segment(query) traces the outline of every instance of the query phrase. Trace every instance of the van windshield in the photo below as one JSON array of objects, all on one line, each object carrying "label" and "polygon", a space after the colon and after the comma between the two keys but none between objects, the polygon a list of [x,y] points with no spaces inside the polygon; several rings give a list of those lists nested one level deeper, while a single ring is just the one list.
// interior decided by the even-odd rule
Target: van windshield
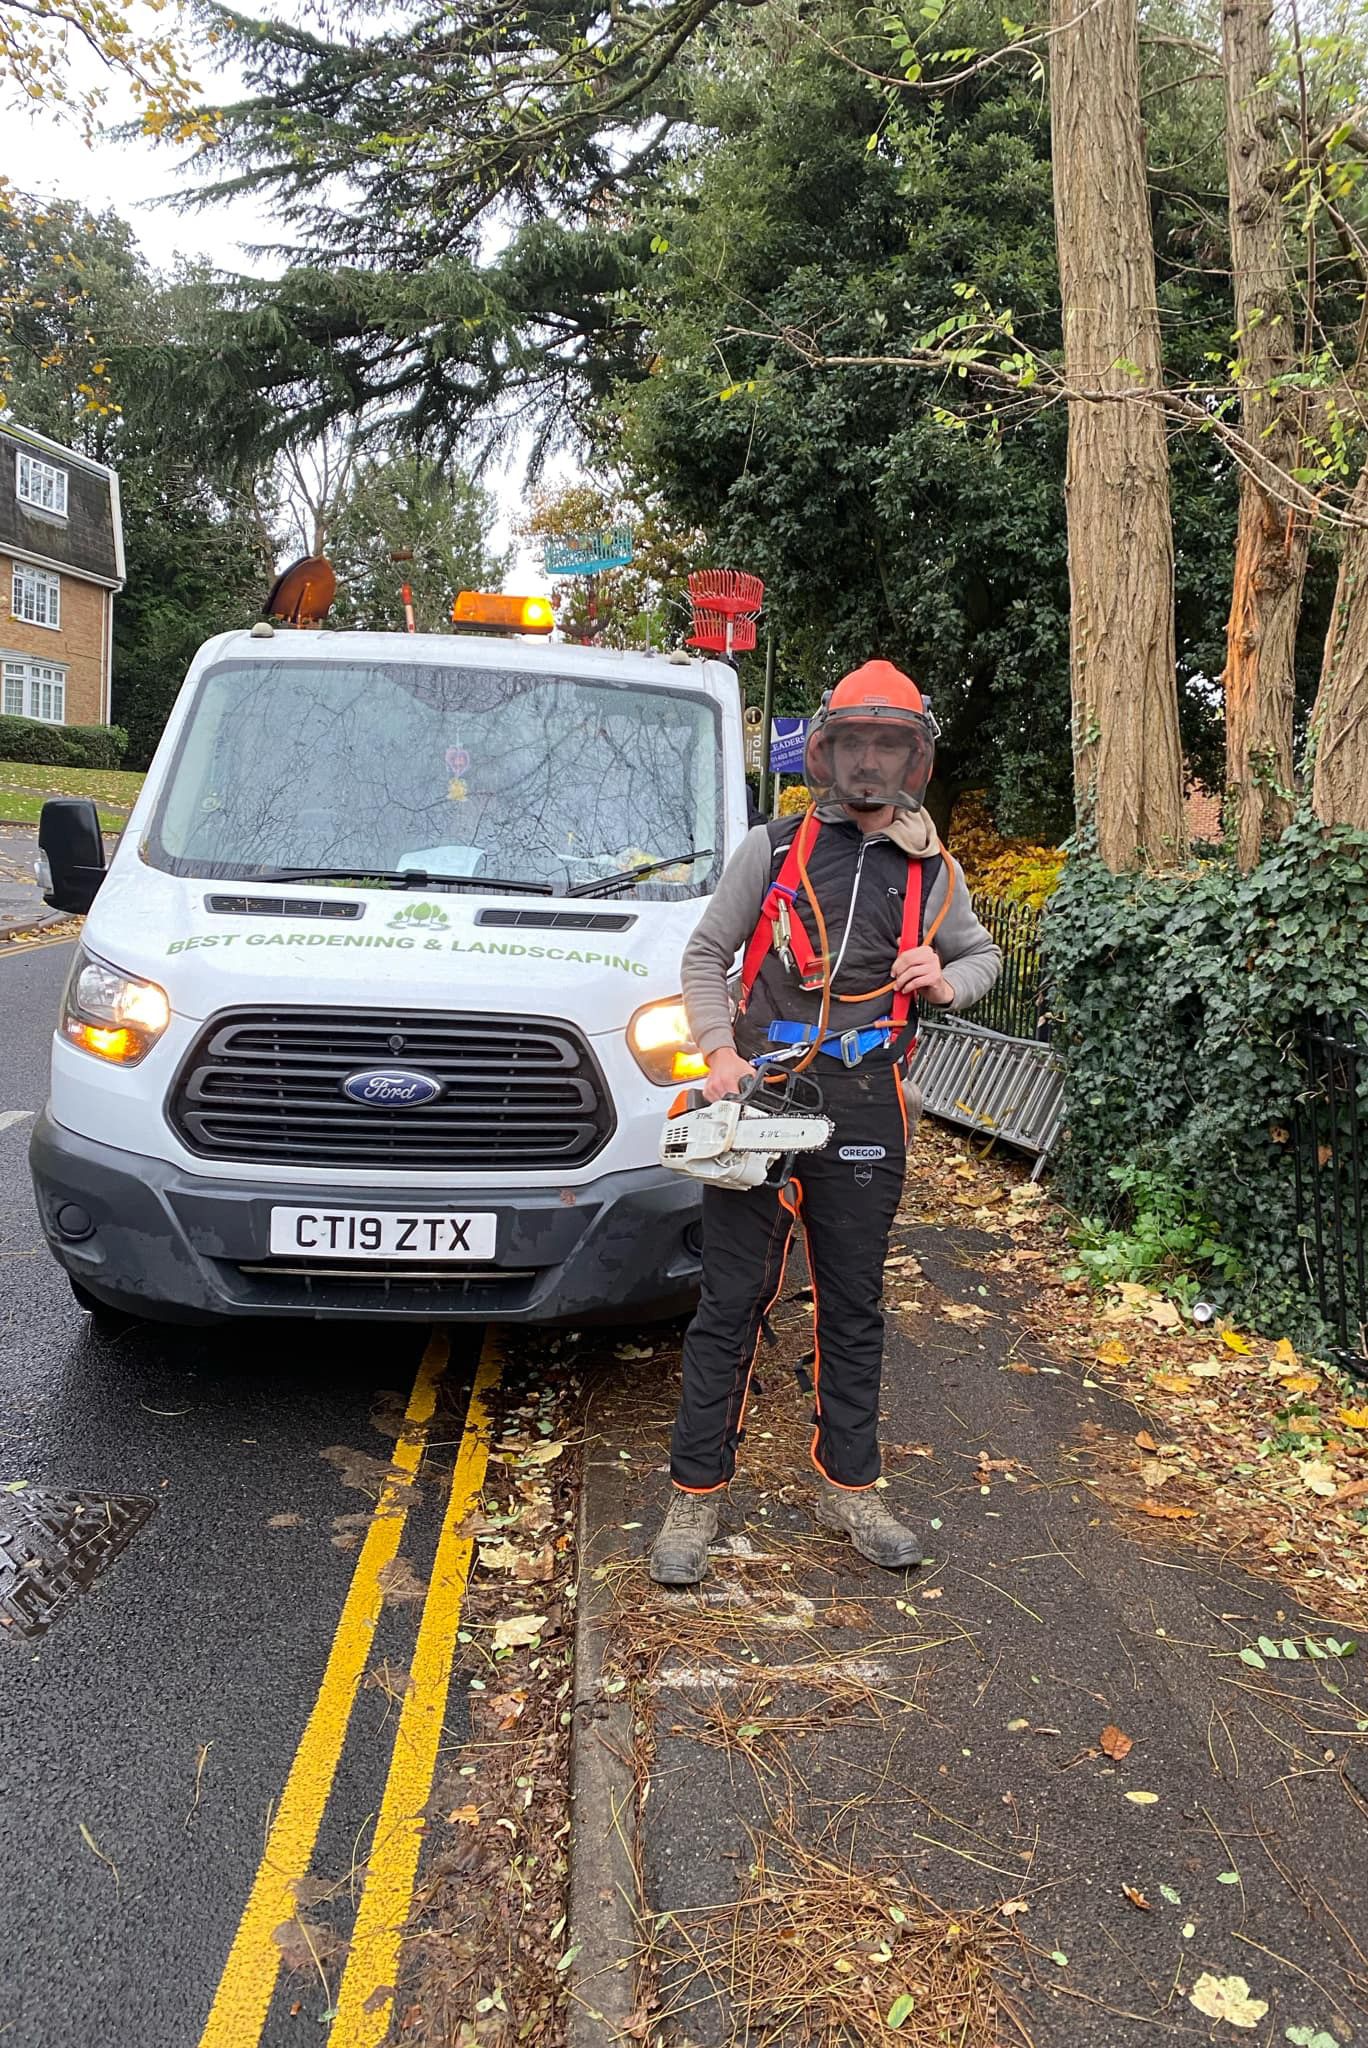
[{"label": "van windshield", "polygon": [[[247,879],[277,869],[332,869],[364,875],[413,867],[448,876],[496,877],[568,889],[646,862],[722,846],[720,739],[715,705],[694,694],[628,682],[458,666],[289,659],[221,665],[204,676],[174,755],[145,846],[150,863],[180,875]],[[640,896],[673,900],[711,890],[719,863],[716,856],[653,875],[634,886]]]}]

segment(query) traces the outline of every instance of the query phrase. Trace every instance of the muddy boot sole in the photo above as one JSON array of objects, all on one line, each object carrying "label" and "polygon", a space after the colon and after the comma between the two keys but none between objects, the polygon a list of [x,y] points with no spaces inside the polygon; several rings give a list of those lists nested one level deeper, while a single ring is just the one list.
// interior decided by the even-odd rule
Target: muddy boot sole
[{"label": "muddy boot sole", "polygon": [[818,1507],[816,1519],[820,1525],[846,1537],[861,1556],[880,1567],[889,1570],[905,1570],[921,1564],[924,1560],[923,1550],[918,1540],[909,1533],[905,1541],[890,1550],[860,1540],[840,1517],[823,1502]]},{"label": "muddy boot sole", "polygon": [[649,1577],[654,1584],[674,1588],[686,1588],[701,1584],[708,1575],[708,1561],[706,1552],[700,1568],[694,1569],[692,1560],[686,1560],[676,1553],[659,1559],[652,1553],[649,1559]]}]

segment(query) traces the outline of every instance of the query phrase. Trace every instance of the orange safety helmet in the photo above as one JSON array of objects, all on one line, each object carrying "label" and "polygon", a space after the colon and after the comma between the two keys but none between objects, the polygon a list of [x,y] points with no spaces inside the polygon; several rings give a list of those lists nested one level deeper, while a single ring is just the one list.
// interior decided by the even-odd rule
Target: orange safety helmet
[{"label": "orange safety helmet", "polygon": [[[885,660],[871,660],[845,676],[824,698],[809,730],[805,751],[805,779],[815,803],[834,802],[862,809],[879,809],[887,805],[914,810],[920,809],[934,764],[934,743],[939,731],[928,701],[913,680]],[[835,745],[839,735],[850,734],[871,742],[858,751]]]}]

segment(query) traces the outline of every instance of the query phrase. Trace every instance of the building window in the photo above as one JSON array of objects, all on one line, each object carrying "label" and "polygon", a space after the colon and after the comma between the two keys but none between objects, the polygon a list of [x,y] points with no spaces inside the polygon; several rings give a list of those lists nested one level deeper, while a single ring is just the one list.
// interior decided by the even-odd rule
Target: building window
[{"label": "building window", "polygon": [[68,475],[65,470],[20,451],[17,460],[16,491],[18,499],[61,518],[67,517],[67,497]]},{"label": "building window", "polygon": [[65,719],[65,669],[48,664],[6,660],[0,673],[0,707],[5,715],[26,717],[46,723],[63,724]]},{"label": "building window", "polygon": [[54,573],[16,562],[13,568],[12,612],[14,617],[34,625],[56,628],[60,625],[60,577]]}]

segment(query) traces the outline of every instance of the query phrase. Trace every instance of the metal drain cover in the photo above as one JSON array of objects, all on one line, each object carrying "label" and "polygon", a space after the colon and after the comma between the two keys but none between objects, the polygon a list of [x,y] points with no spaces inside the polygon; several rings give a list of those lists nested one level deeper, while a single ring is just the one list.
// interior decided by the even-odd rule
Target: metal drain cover
[{"label": "metal drain cover", "polygon": [[20,1492],[0,1492],[0,1633],[32,1638],[42,1634],[64,1613],[132,1539],[157,1506],[152,1499],[27,1488]]}]

